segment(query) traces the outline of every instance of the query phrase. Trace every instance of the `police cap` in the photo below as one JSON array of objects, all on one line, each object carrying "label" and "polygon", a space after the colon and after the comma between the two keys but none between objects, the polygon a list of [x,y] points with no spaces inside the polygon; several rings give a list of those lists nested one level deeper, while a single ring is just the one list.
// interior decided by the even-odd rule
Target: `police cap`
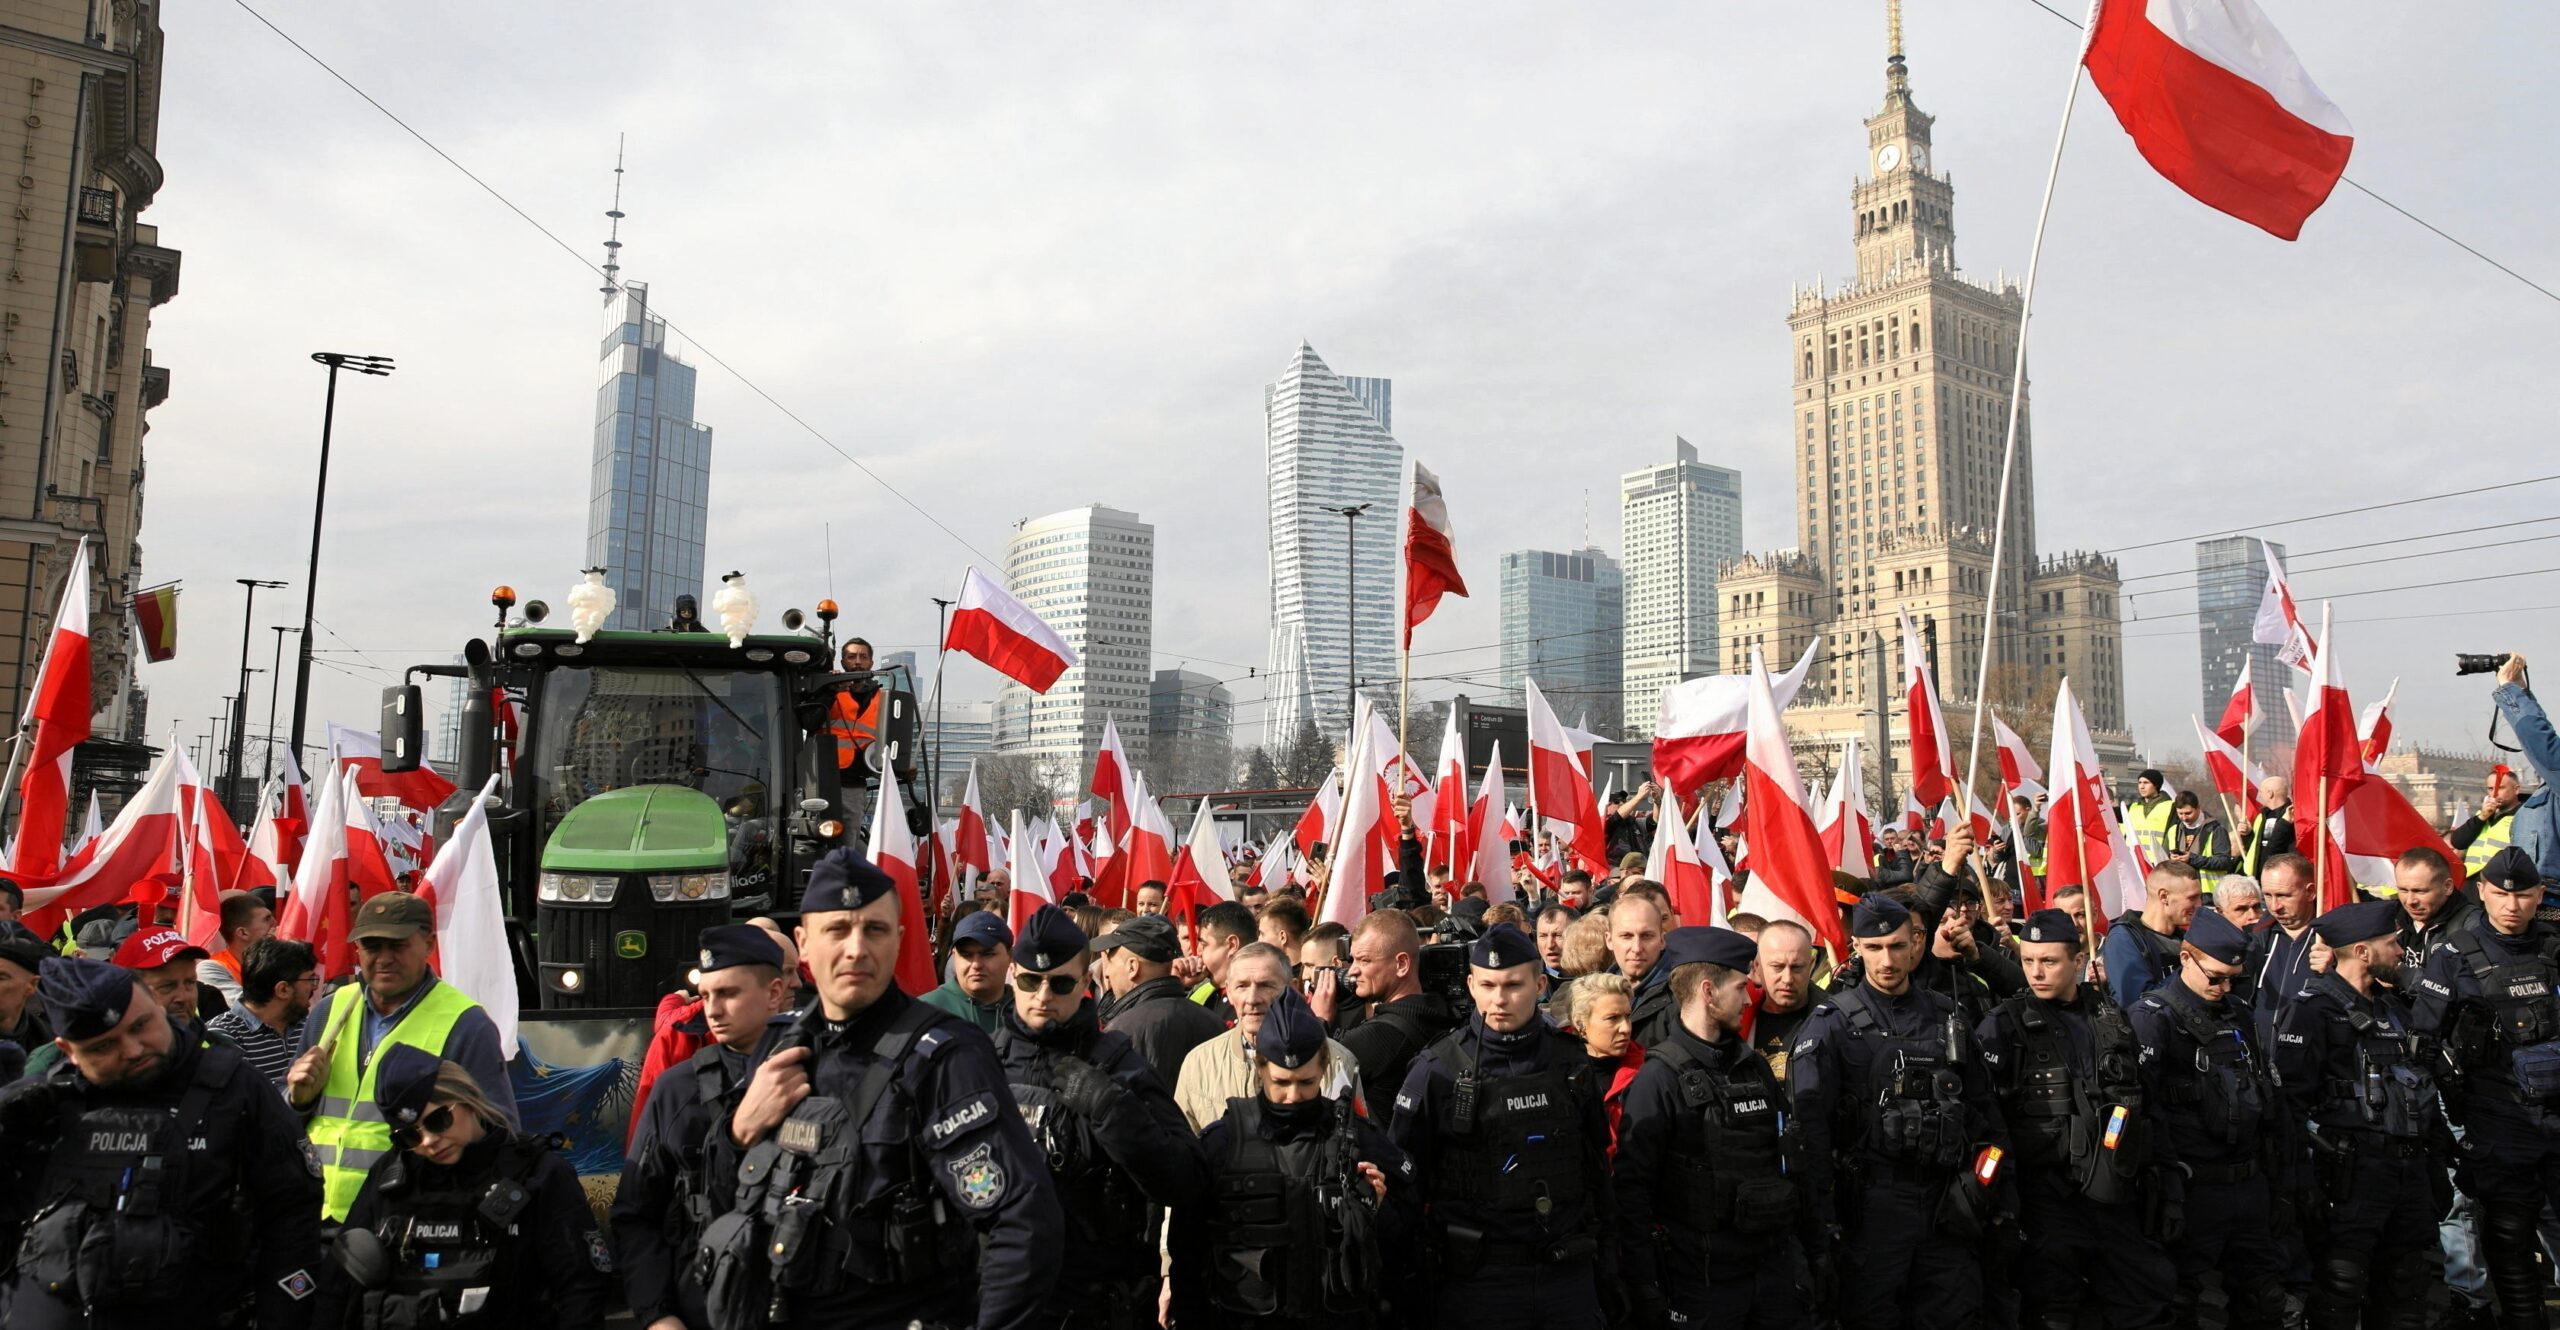
[{"label": "police cap", "polygon": [[38,942],[21,937],[0,937],[0,961],[8,962],[24,970],[30,978],[39,975],[44,961],[54,957],[56,953]]},{"label": "police cap", "polygon": [[2048,908],[2033,912],[2025,920],[2019,934],[2019,941],[2038,943],[2059,943],[2077,946],[2082,942],[2082,935],[2076,920],[2068,912],[2058,909]]},{"label": "police cap", "polygon": [[802,915],[862,909],[894,889],[894,881],[859,852],[849,847],[841,847],[823,855],[811,869],[801,902]]},{"label": "police cap", "polygon": [[395,1130],[414,1126],[428,1109],[443,1061],[438,1055],[413,1045],[394,1043],[380,1052],[374,1072],[376,1085],[375,1098],[385,1118]]},{"label": "police cap", "polygon": [[764,928],[750,924],[721,924],[703,929],[699,938],[698,971],[705,975],[721,970],[740,966],[759,965],[781,970],[786,961],[779,939]]},{"label": "police cap", "polygon": [[1490,929],[1475,942],[1470,952],[1470,964],[1474,967],[1497,970],[1538,963],[1540,958],[1533,942],[1515,926],[1505,923]]},{"label": "police cap", "polygon": [[2489,858],[2476,875],[2481,885],[2515,893],[2529,891],[2543,885],[2542,877],[2532,859],[2520,846],[2512,844],[2501,849]]},{"label": "police cap", "polygon": [[1852,917],[1850,934],[1855,937],[1885,937],[1898,931],[1910,921],[1911,913],[1901,902],[1880,893],[1870,893],[1860,898]]},{"label": "police cap", "polygon": [[1028,971],[1049,971],[1068,965],[1083,956],[1088,946],[1088,937],[1066,911],[1054,905],[1042,905],[1026,922],[1014,946],[1013,959],[1019,967]]},{"label": "police cap", "polygon": [[2244,963],[2250,944],[2249,935],[2217,910],[2199,910],[2189,925],[2184,941],[2214,960],[2225,965],[2239,965]]},{"label": "police cap", "polygon": [[1263,1061],[1285,1069],[1297,1069],[1313,1061],[1326,1046],[1325,1026],[1295,987],[1284,987],[1268,1008],[1254,1045],[1254,1054]]},{"label": "police cap", "polygon": [[2398,929],[2397,915],[2391,902],[2380,900],[2354,901],[2332,909],[2315,919],[2314,928],[2320,940],[2334,949],[2396,933]]},{"label": "police cap", "polygon": [[124,968],[85,958],[49,957],[42,962],[39,974],[38,993],[54,1031],[61,1038],[76,1043],[92,1039],[117,1027],[140,996],[134,974]]},{"label": "police cap", "polygon": [[1748,970],[1756,958],[1757,944],[1753,939],[1732,929],[1706,926],[1685,926],[1668,932],[1657,966],[1666,973],[1688,964],[1706,963],[1737,971]]}]

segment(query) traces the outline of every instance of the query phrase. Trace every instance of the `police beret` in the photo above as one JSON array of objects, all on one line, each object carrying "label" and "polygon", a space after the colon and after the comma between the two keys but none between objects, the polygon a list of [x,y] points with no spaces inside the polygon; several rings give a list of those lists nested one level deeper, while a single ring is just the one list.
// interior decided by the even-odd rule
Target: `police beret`
[{"label": "police beret", "polygon": [[2532,859],[2520,846],[2509,845],[2491,856],[2476,875],[2477,881],[2484,885],[2511,892],[2529,891],[2543,884],[2541,875]]},{"label": "police beret", "polygon": [[1124,920],[1107,933],[1095,940],[1093,946],[1100,952],[1124,947],[1144,960],[1157,963],[1169,963],[1181,955],[1180,943],[1172,922],[1159,915],[1140,915]]},{"label": "police beret", "polygon": [[893,890],[894,880],[851,847],[841,847],[821,857],[811,869],[801,902],[802,915],[861,909]]},{"label": "police beret", "polygon": [[413,1125],[427,1112],[443,1061],[439,1056],[414,1045],[396,1043],[380,1051],[374,1068],[375,1100],[394,1129]]},{"label": "police beret", "polygon": [[2184,940],[2212,959],[2223,964],[2236,965],[2244,963],[2250,944],[2248,933],[2216,910],[2200,910],[2191,921]]},{"label": "police beret", "polygon": [[1894,933],[1906,925],[1911,917],[1909,909],[1900,902],[1880,893],[1870,893],[1860,899],[1853,914],[1850,932],[1854,937],[1883,937]]},{"label": "police beret", "polygon": [[87,958],[50,957],[43,961],[39,973],[38,993],[56,1035],[75,1043],[95,1038],[117,1027],[134,1004],[142,1000],[134,975],[126,969]]},{"label": "police beret", "polygon": [[1314,1060],[1326,1046],[1326,1028],[1295,987],[1284,987],[1268,1008],[1254,1044],[1254,1054],[1263,1061],[1285,1069],[1301,1068]]},{"label": "police beret", "polygon": [[1536,963],[1541,959],[1533,942],[1514,925],[1500,924],[1489,930],[1475,942],[1470,952],[1470,964],[1475,967],[1498,970]]},{"label": "police beret", "polygon": [[1014,946],[1014,961],[1022,970],[1047,971],[1067,965],[1083,956],[1088,946],[1088,937],[1067,912],[1054,905],[1042,905],[1026,922]]},{"label": "police beret", "polygon": [[32,976],[39,974],[44,961],[55,956],[54,952],[40,943],[21,937],[0,937],[0,959],[14,964]]},{"label": "police beret", "polygon": [[750,924],[722,924],[703,929],[699,938],[698,971],[704,975],[736,966],[759,965],[782,969],[786,960],[779,939],[762,927]]},{"label": "police beret", "polygon": [[1010,948],[1013,943],[1013,935],[1005,920],[991,911],[977,910],[963,917],[955,928],[953,934],[953,943],[955,947],[962,943],[975,943],[983,946]]},{"label": "police beret", "polygon": [[2082,935],[2076,920],[2068,913],[2059,909],[2048,908],[2035,911],[2026,918],[2019,933],[2019,941],[2038,943],[2059,943],[2077,945],[2082,942]]},{"label": "police beret", "polygon": [[1657,966],[1664,974],[1685,965],[1701,963],[1712,964],[1731,970],[1747,970],[1756,958],[1757,944],[1753,939],[1732,929],[1706,926],[1685,926],[1668,932]]},{"label": "police beret", "polygon": [[2313,924],[2320,941],[2334,948],[2343,947],[2398,932],[2398,919],[2392,902],[2380,900],[2364,900],[2339,906],[2319,916]]}]

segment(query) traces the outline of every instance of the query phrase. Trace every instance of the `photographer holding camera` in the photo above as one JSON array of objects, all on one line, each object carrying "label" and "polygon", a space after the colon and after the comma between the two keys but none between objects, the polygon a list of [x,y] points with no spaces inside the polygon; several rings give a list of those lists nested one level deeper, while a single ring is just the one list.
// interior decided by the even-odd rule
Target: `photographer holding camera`
[{"label": "photographer holding camera", "polygon": [[2544,877],[2560,876],[2560,803],[2554,802],[2554,779],[2560,776],[2560,738],[2548,714],[2526,685],[2527,665],[2524,655],[2510,652],[2497,666],[2498,685],[2491,696],[2520,746],[2521,754],[2541,781],[2540,787],[2515,805],[2507,832],[2512,843],[2522,849]]}]

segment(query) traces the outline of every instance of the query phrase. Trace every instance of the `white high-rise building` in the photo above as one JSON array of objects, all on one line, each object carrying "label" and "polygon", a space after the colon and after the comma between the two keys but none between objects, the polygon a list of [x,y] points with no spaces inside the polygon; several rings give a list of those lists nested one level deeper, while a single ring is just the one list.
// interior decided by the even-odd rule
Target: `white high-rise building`
[{"label": "white high-rise building", "polygon": [[[1393,706],[1397,617],[1394,603],[1401,511],[1402,450],[1392,435],[1392,381],[1338,376],[1303,342],[1280,379],[1266,387],[1266,468],[1272,637],[1265,743],[1285,746],[1309,717],[1327,737],[1348,732],[1354,650],[1360,687],[1374,699]],[[1361,515],[1347,519],[1342,509],[1368,505]]]},{"label": "white high-rise building", "polygon": [[1742,555],[1742,502],[1739,472],[1699,461],[1696,447],[1683,438],[1675,438],[1675,459],[1626,473],[1622,478],[1623,663],[1623,725],[1630,739],[1650,736],[1658,715],[1663,688],[1691,677],[1718,672],[1717,569]]},{"label": "white high-rise building", "polygon": [[1142,747],[1150,710],[1154,549],[1154,528],[1130,512],[1093,504],[1023,522],[1007,545],[1007,589],[1069,641],[1080,659],[1044,695],[1007,683],[997,702],[996,745],[1001,752],[1034,754],[1050,765],[1051,781],[1061,789],[1078,788],[1100,742],[1106,717],[1116,719],[1125,743]]}]

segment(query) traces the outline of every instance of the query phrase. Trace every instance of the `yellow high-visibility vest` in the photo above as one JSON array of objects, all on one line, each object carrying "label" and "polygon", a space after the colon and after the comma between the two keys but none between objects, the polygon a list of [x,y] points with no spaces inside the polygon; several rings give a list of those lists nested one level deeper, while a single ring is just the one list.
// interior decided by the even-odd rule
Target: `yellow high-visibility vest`
[{"label": "yellow high-visibility vest", "polygon": [[322,1170],[324,1189],[323,1217],[331,1222],[344,1221],[372,1165],[394,1149],[390,1126],[375,1098],[374,1074],[384,1051],[393,1044],[407,1044],[441,1057],[458,1018],[479,1006],[454,986],[439,982],[375,1045],[372,1058],[359,1064],[357,1019],[368,1000],[361,983],[347,985],[336,993],[330,1023],[335,1042],[328,1080],[307,1130]]},{"label": "yellow high-visibility vest", "polygon": [[2477,836],[2466,849],[2464,860],[2466,877],[2476,876],[2494,854],[2512,843],[2512,824],[2515,810],[2511,809],[2492,821],[2484,821]]}]

